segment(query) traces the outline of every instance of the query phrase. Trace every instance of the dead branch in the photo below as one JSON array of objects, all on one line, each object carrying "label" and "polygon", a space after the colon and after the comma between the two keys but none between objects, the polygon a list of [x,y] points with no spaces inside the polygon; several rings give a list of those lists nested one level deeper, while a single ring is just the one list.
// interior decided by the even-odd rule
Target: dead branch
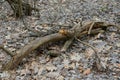
[{"label": "dead branch", "polygon": [[12,57],[14,56],[12,52],[5,48],[4,47],[3,45],[0,45],[0,49],[4,50],[6,53]]},{"label": "dead branch", "polygon": [[[61,33],[62,32],[56,33],[49,35],[39,38],[36,39],[24,47],[20,49],[20,50],[16,52],[16,56],[15,54],[8,63],[3,66],[3,70],[8,70],[13,69],[18,66],[18,65],[22,60],[24,58],[33,51],[39,47],[48,43],[49,42],[59,41],[65,39],[69,38],[65,35],[69,35],[69,37],[73,37],[73,34],[75,33],[71,32],[73,30],[68,31],[70,30],[65,30]],[[104,24],[104,22],[95,22],[94,26],[93,24],[93,29],[91,30],[91,34],[97,33],[102,30],[102,28],[109,26],[112,26],[108,24],[109,25]],[[86,24],[80,28],[78,32],[79,32],[78,36],[77,34],[76,37],[80,37],[88,33],[89,32],[85,30],[88,30],[90,28],[91,22],[90,22]],[[98,30],[96,29],[100,28],[100,30]]]},{"label": "dead branch", "polygon": [[67,37],[63,35],[58,33],[54,33],[56,34],[52,34],[44,37],[38,38],[27,45],[19,50],[19,52],[18,50],[15,56],[13,56],[13,57],[3,68],[3,70],[8,70],[13,69],[18,66],[18,65],[22,60],[22,59],[32,52],[32,51],[45,44],[52,41],[53,43],[53,41],[57,41],[63,39],[65,39]]},{"label": "dead branch", "polygon": [[93,63],[95,63],[98,70],[101,71],[105,71],[106,69],[106,64],[105,66],[103,65],[102,64],[100,57],[98,54],[97,50],[91,45],[83,41],[82,41],[76,37],[75,38],[76,40],[85,45],[90,47],[94,50],[95,54],[94,53],[95,58],[95,62]]},{"label": "dead branch", "polygon": [[62,49],[60,50],[63,52],[65,52],[72,43],[74,39],[75,38],[71,38],[67,40],[64,45]]},{"label": "dead branch", "polygon": [[[44,37],[38,38],[27,45],[19,50],[19,52],[18,50],[15,56],[13,56],[13,57],[4,67],[3,65],[3,70],[8,70],[16,68],[18,65],[22,60],[24,58],[34,50],[43,45],[47,44],[49,42],[59,41],[68,38],[66,36],[58,33],[54,33],[56,34],[52,34]],[[86,32],[82,32],[84,33],[81,33],[78,37],[83,35],[84,34],[88,33]],[[95,32],[99,30],[95,30],[90,33],[97,33],[99,32]]]}]

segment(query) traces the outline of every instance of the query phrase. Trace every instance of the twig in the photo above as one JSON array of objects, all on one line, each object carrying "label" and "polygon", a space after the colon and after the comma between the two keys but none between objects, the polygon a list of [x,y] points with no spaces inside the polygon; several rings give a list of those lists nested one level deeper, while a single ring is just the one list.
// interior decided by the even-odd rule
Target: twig
[{"label": "twig", "polygon": [[6,53],[12,57],[14,56],[12,52],[5,48],[4,47],[3,45],[0,45],[0,49],[4,50]]},{"label": "twig", "polygon": [[88,34],[90,34],[93,27],[95,23],[96,22],[92,22],[92,23],[88,31]]},{"label": "twig", "polygon": [[106,25],[110,26],[114,26],[120,30],[120,25],[119,24],[109,23],[103,23]]},{"label": "twig", "polygon": [[104,64],[103,66],[99,55],[98,54],[98,53],[95,48],[91,45],[83,41],[82,41],[76,37],[74,38],[81,43],[90,47],[94,50],[95,54],[94,53],[95,57],[95,61],[97,69],[100,71],[106,70],[106,66]]},{"label": "twig", "polygon": [[30,26],[28,26],[26,22],[25,22],[23,18],[21,19],[23,23],[23,24],[27,30],[31,31],[31,32],[35,33],[36,36],[40,36],[41,34],[42,33],[38,31],[30,28]]},{"label": "twig", "polygon": [[90,47],[94,50],[97,55],[97,52],[95,48],[91,45],[83,41],[82,41],[76,37],[74,38],[81,43]]},{"label": "twig", "polygon": [[73,42],[74,38],[69,38],[71,39],[67,40],[61,50],[63,52],[65,52],[71,44]]}]

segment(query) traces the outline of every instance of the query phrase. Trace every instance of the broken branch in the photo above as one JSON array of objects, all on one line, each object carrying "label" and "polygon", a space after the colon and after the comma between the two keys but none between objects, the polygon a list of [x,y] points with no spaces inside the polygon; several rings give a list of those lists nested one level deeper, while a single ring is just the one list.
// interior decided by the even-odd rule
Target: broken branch
[{"label": "broken branch", "polygon": [[0,45],[0,49],[4,50],[6,53],[12,57],[14,56],[12,52],[5,48],[4,47],[3,45]]},{"label": "broken branch", "polygon": [[[43,45],[47,44],[49,42],[60,41],[61,40],[69,38],[66,36],[67,35],[69,35],[69,37],[73,37],[74,34],[72,34],[74,33],[68,30],[65,30],[64,29],[66,35],[65,35],[60,33],[56,33],[49,35],[39,38],[36,39],[24,47],[20,49],[20,50],[16,52],[16,56],[15,54],[8,63],[4,66],[3,65],[3,70],[8,70],[13,69],[18,66],[18,65],[22,60],[24,58],[34,50]],[[91,30],[91,34],[98,33],[102,30],[102,28],[109,26],[109,24],[104,24],[104,22],[95,22],[94,26],[93,24],[93,29]],[[88,30],[90,28],[91,22],[89,22],[89,23],[84,25],[83,27],[82,25],[82,29],[81,27],[79,31],[78,30],[79,34],[77,35],[76,36],[76,37],[80,37],[88,33],[88,31],[85,30],[87,29]],[[101,29],[98,29],[99,28]]]}]

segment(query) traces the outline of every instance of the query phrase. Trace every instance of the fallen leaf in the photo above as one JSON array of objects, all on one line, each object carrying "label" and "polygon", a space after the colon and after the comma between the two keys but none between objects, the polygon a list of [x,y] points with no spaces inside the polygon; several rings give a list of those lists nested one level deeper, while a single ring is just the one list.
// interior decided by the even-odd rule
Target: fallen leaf
[{"label": "fallen leaf", "polygon": [[35,61],[31,61],[33,62],[29,65],[27,66],[26,67],[34,73],[38,73],[38,72],[40,65],[40,64]]},{"label": "fallen leaf", "polygon": [[68,59],[64,59],[62,63],[65,65],[69,65],[70,61]]},{"label": "fallen leaf", "polygon": [[61,0],[61,3],[63,3],[67,0]]},{"label": "fallen leaf", "polygon": [[118,64],[117,65],[120,69],[120,64]]},{"label": "fallen leaf", "polygon": [[79,61],[81,59],[81,55],[79,53],[75,53],[71,55],[70,56],[72,61]]},{"label": "fallen leaf", "polygon": [[56,78],[60,75],[59,72],[50,72],[46,74],[46,76],[52,78]]},{"label": "fallen leaf", "polygon": [[38,75],[41,75],[44,70],[44,66],[41,66],[39,70],[38,71]]},{"label": "fallen leaf", "polygon": [[85,75],[87,75],[91,73],[91,69],[90,68],[86,69],[83,73]]},{"label": "fallen leaf", "polygon": [[68,69],[75,69],[76,66],[75,63],[73,63],[71,64],[63,66]]},{"label": "fallen leaf", "polygon": [[88,50],[87,48],[85,52],[86,52],[85,56],[86,54],[86,58],[90,58],[94,52],[94,50],[90,48],[88,48]]},{"label": "fallen leaf", "polygon": [[63,76],[59,76],[56,80],[64,80],[64,77]]},{"label": "fallen leaf", "polygon": [[82,66],[79,67],[79,72],[83,72],[83,70],[84,70]]},{"label": "fallen leaf", "polygon": [[58,68],[51,63],[47,63],[49,64],[46,64],[46,70],[53,72],[51,71],[58,70],[56,69]]}]

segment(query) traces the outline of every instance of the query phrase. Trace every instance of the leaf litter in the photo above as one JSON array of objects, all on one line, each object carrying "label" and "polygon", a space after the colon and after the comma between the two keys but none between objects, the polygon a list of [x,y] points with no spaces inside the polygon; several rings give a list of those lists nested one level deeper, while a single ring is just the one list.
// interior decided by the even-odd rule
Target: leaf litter
[{"label": "leaf litter", "polygon": [[[110,28],[107,32],[101,33],[91,38],[90,39],[86,37],[85,40],[94,46],[97,50],[98,51],[102,61],[104,62],[103,65],[107,63],[109,71],[107,72],[103,72],[95,71],[95,69],[91,69],[88,63],[92,64],[91,59],[92,61],[91,57],[94,52],[91,48],[85,47],[78,42],[75,42],[74,48],[72,47],[66,52],[60,54],[64,54],[68,58],[60,58],[58,55],[58,58],[53,58],[42,56],[46,54],[43,54],[39,56],[35,53],[29,56],[31,58],[27,58],[27,64],[24,60],[23,62],[23,66],[19,65],[22,67],[17,68],[17,70],[9,72],[3,71],[5,72],[0,72],[0,79],[4,79],[9,80],[10,78],[14,80],[31,80],[35,79],[38,80],[94,80],[118,80],[120,79],[119,75],[120,67],[119,65],[120,61],[120,54],[119,56],[120,50],[120,34],[114,28]],[[110,22],[115,22],[120,23],[119,19],[120,7],[119,9],[120,2],[116,0],[98,0],[100,1],[92,0],[62,0],[38,0],[38,2],[37,6],[41,9],[42,9],[40,13],[41,18],[37,20],[34,16],[28,17],[28,22],[31,26],[31,27],[36,29],[34,30],[39,30],[45,32],[49,31],[55,28],[54,32],[58,31],[59,27],[60,26],[55,26],[49,27],[49,25],[45,25],[43,26],[38,24],[43,23],[47,23],[45,22],[51,23],[51,22],[63,24],[66,23],[71,24],[72,20],[74,20],[83,17],[83,20],[90,20],[94,19],[103,20]],[[14,18],[9,16],[12,12],[10,10],[9,6],[6,6],[6,2],[2,3],[4,4],[0,3],[0,10],[0,43],[2,43],[12,51],[15,51],[34,39],[35,38],[32,38],[28,37],[29,33],[29,31],[25,30],[22,22],[20,22]],[[5,59],[9,61],[9,56],[6,56],[3,51],[0,50],[0,65]],[[57,43],[56,45],[60,45],[61,48],[61,44]],[[59,5],[59,1],[61,2]],[[38,58],[34,57],[37,56]],[[49,13],[52,12],[52,14]],[[47,9],[44,8],[49,8]],[[59,12],[56,11],[58,10]],[[56,19],[57,16],[57,21]],[[82,75],[85,74],[84,76]]]}]

